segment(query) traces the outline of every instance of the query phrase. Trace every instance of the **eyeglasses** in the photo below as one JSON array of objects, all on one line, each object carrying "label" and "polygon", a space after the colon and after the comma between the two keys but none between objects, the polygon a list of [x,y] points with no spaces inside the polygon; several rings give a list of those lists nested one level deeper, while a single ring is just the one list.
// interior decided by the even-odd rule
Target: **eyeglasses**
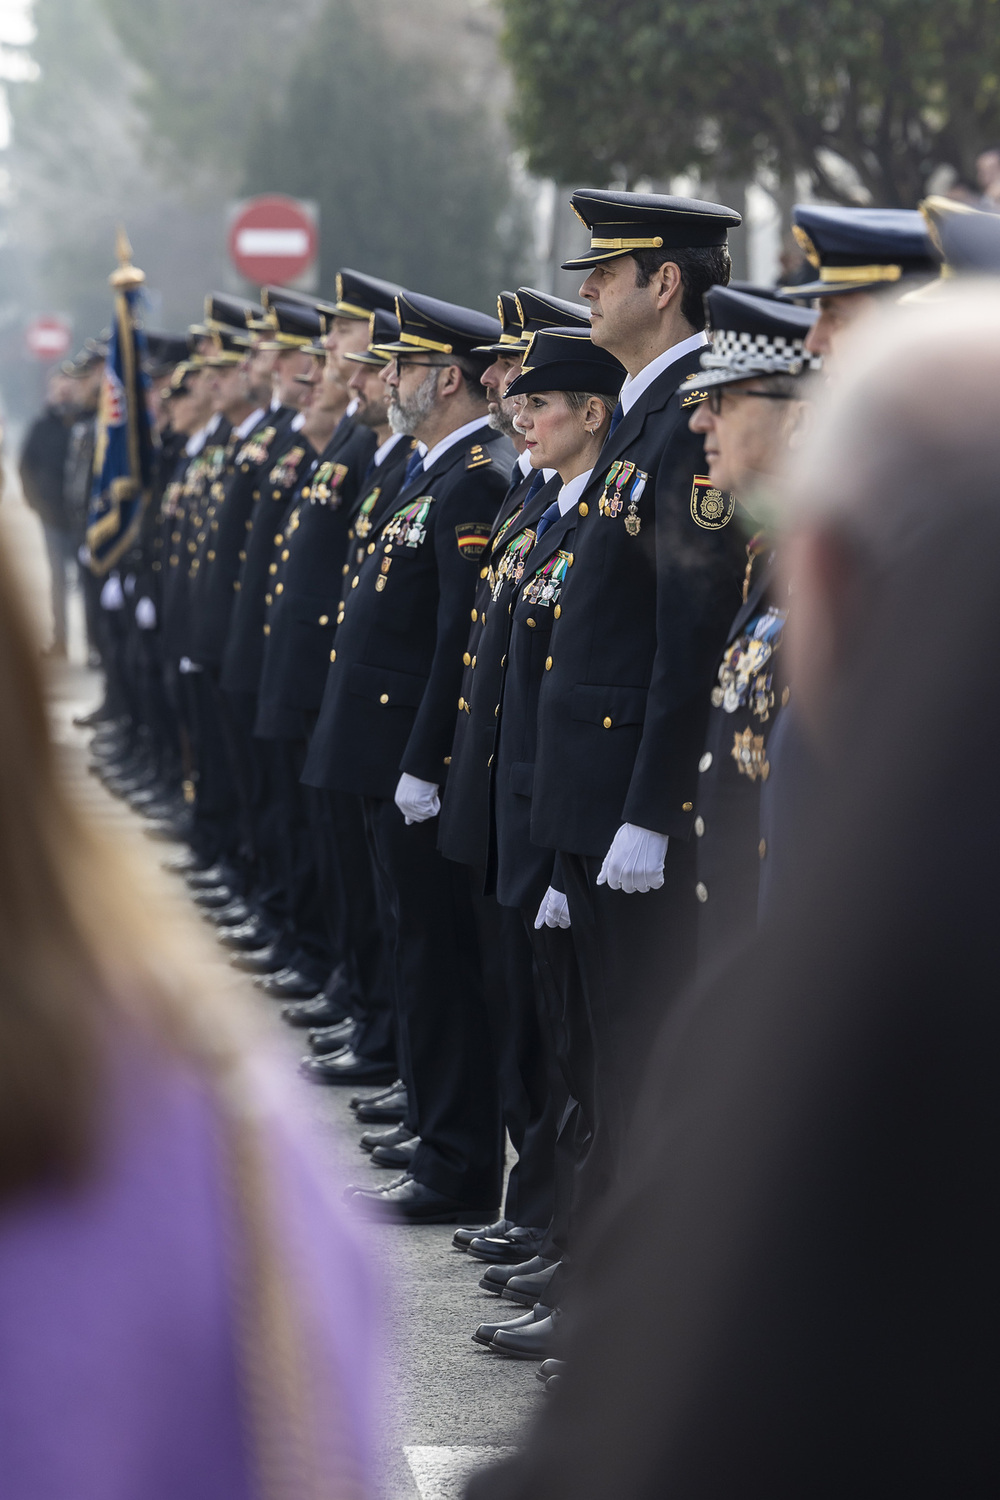
[{"label": "eyeglasses", "polygon": [[720,414],[724,395],[749,397],[761,399],[785,401],[796,399],[793,394],[773,391],[732,391],[725,387],[717,385],[709,388],[707,403],[710,411],[716,416]]},{"label": "eyeglasses", "polygon": [[446,367],[434,362],[408,358],[397,355],[390,362],[395,374],[399,376],[405,368],[415,368],[420,367],[436,369],[441,369]]}]

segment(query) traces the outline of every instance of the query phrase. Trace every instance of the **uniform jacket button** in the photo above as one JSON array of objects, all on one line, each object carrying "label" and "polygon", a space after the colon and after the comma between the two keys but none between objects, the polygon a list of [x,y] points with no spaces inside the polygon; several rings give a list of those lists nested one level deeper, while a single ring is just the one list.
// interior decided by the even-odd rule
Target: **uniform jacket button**
[{"label": "uniform jacket button", "polygon": [[699,772],[704,773],[710,769],[713,762],[713,756],[711,752],[706,751],[699,760]]},{"label": "uniform jacket button", "polygon": [[320,616],[318,622],[322,626],[326,626],[329,622],[329,616],[325,614]]},{"label": "uniform jacket button", "polygon": [[463,655],[463,664],[467,666],[471,665],[471,655],[466,651]]},{"label": "uniform jacket button", "polygon": [[382,705],[386,705],[389,701],[389,697],[387,693],[382,693],[379,700]]},{"label": "uniform jacket button", "polygon": [[547,671],[551,669],[553,662],[553,658],[550,656],[546,658],[545,665],[545,670]]},{"label": "uniform jacket button", "polygon": [[356,575],[352,580],[351,585],[352,589],[357,587],[359,583],[359,579]]},{"label": "uniform jacket button", "polygon": [[578,506],[578,512],[581,517],[586,517],[589,513],[589,507],[587,503],[581,501]]},{"label": "uniform jacket button", "polygon": [[693,826],[696,836],[700,838],[704,835],[705,829],[705,824],[703,819],[700,815],[695,818]]},{"label": "uniform jacket button", "polygon": [[535,620],[531,617],[527,618],[525,623],[528,628],[535,628],[536,624]]},{"label": "uniform jacket button", "polygon": [[687,812],[691,812],[693,809],[693,802],[687,801],[682,804],[682,811]]},{"label": "uniform jacket button", "polygon": [[704,904],[708,899],[708,890],[706,885],[702,882],[697,882],[695,889],[695,893],[699,902]]},{"label": "uniform jacket button", "polygon": [[336,649],[330,651],[330,661],[331,663],[335,662],[336,658]]},{"label": "uniform jacket button", "polygon": [[606,729],[610,729],[613,722],[611,716],[606,716],[603,721],[603,727]]},{"label": "uniform jacket button", "polygon": [[761,838],[758,847],[759,858],[762,860],[766,857],[767,851],[767,846],[766,839]]},{"label": "uniform jacket button", "polygon": [[554,606],[553,615],[555,619],[560,618],[561,614],[561,607],[558,603]]}]

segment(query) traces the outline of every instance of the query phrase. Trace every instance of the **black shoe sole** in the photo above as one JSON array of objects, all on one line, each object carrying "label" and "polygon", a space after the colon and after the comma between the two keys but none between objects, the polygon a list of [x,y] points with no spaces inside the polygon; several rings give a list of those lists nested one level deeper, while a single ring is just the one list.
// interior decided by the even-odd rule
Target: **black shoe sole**
[{"label": "black shoe sole", "polygon": [[528,1308],[535,1306],[537,1302],[543,1300],[544,1292],[536,1295],[530,1293],[511,1291],[505,1285],[500,1295],[503,1299]]}]

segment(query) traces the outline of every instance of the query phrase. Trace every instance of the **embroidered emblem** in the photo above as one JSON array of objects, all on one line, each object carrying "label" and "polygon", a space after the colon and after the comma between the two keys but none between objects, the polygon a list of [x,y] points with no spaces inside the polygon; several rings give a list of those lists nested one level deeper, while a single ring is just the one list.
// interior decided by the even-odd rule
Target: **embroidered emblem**
[{"label": "embroidered emblem", "polygon": [[625,528],[628,535],[637,536],[641,528],[641,519],[638,513],[638,505],[648,481],[648,474],[629,461],[617,460],[611,467],[604,481],[604,487],[598,506],[600,514],[612,519],[617,518],[626,507]]},{"label": "embroidered emblem", "polygon": [[488,523],[470,522],[460,524],[455,527],[458,549],[461,555],[472,561],[478,560],[488,545],[491,528]]},{"label": "embroidered emblem", "polygon": [[564,578],[573,558],[573,554],[559,549],[535,574],[522,593],[522,600],[531,604],[549,607],[558,600]]},{"label": "embroidered emblem", "polygon": [[311,482],[309,495],[310,503],[328,506],[332,509],[338,508],[341,502],[339,490],[348,472],[348,465],[325,461],[316,470]]},{"label": "embroidered emblem", "polygon": [[772,608],[754,622],[749,631],[730,644],[725,653],[719,669],[718,684],[711,692],[712,705],[731,713],[748,706],[761,723],[767,722],[774,704],[773,671],[766,670],[780,644],[787,611]]},{"label": "embroidered emblem", "polygon": [[735,507],[735,495],[731,494],[727,496],[713,485],[709,477],[696,475],[693,479],[690,504],[690,513],[696,524],[704,529],[713,530],[721,529],[726,526],[732,517]]},{"label": "embroidered emblem", "polygon": [[236,460],[237,465],[245,463],[256,465],[261,465],[268,460],[270,445],[278,432],[274,426],[268,426],[248,440],[238,453]]},{"label": "embroidered emblem", "polygon": [[381,537],[387,541],[399,541],[412,549],[419,547],[426,537],[427,526],[426,522],[435,497],[429,496],[422,496],[409,503],[393,516],[382,530]]},{"label": "embroidered emblem", "polygon": [[271,485],[280,488],[290,487],[295,481],[297,474],[298,467],[305,456],[305,447],[297,446],[289,450],[272,469],[268,477]]},{"label": "embroidered emblem", "polygon": [[754,782],[759,778],[764,782],[768,779],[770,768],[765,749],[763,735],[754,735],[752,728],[748,727],[741,732],[735,733],[731,756],[736,761],[739,772]]},{"label": "embroidered emblem", "polygon": [[535,544],[536,534],[532,528],[527,528],[512,540],[505,550],[495,569],[491,567],[490,574],[490,587],[494,603],[498,598],[506,581],[516,588],[519,584],[523,574],[527,556]]},{"label": "embroidered emblem", "polygon": [[481,444],[474,444],[470,450],[469,457],[467,463],[467,470],[475,469],[481,467],[492,464],[492,456],[485,450]]}]

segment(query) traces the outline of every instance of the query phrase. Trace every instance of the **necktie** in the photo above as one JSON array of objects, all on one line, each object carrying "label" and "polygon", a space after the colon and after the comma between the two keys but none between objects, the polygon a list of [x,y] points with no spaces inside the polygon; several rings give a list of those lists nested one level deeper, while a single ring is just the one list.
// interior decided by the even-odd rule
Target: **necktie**
[{"label": "necktie", "polygon": [[520,483],[523,477],[519,461],[515,461],[510,472],[508,489],[512,489]]},{"label": "necktie", "polygon": [[535,473],[528,491],[525,497],[524,504],[530,502],[543,486],[545,482],[543,471],[540,470]]},{"label": "necktie", "polygon": [[609,439],[614,433],[624,416],[624,409],[620,400],[616,405],[612,416],[608,435]]},{"label": "necktie", "polygon": [[543,513],[539,520],[536,530],[536,542],[541,540],[543,535],[560,514],[558,500],[551,503]]},{"label": "necktie", "polygon": [[423,464],[423,456],[420,452],[419,448],[414,448],[406,464],[404,472],[403,487],[407,486]]}]

